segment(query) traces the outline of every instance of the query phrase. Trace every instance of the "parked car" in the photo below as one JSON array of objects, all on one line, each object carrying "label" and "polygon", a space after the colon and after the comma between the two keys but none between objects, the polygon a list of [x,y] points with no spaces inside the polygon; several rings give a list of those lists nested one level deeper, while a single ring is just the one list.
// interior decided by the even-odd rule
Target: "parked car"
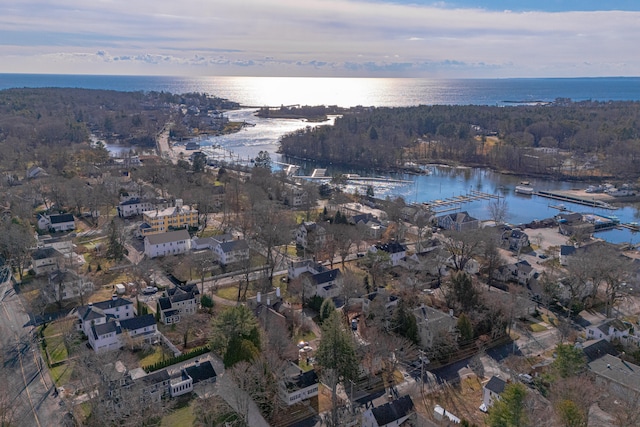
[{"label": "parked car", "polygon": [[154,286],[146,286],[142,291],[143,294],[148,295],[155,294],[158,290],[158,288]]}]

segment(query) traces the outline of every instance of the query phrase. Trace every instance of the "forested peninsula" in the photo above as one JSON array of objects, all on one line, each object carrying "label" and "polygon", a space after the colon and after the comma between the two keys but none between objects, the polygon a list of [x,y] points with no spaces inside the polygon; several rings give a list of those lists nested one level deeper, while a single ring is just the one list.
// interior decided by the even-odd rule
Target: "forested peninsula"
[{"label": "forested peninsula", "polygon": [[141,149],[155,147],[156,136],[167,124],[171,122],[171,137],[175,139],[186,138],[197,134],[224,132],[225,120],[219,120],[219,111],[238,108],[238,104],[224,99],[196,93],[178,95],[164,92],[121,92],[115,91],[69,88],[20,88],[0,91],[0,166],[6,171],[24,171],[34,164],[45,168],[52,167],[61,172],[69,168],[76,155],[89,153],[105,155],[109,154],[86,150],[92,135],[102,141],[137,147]]},{"label": "forested peninsula", "polygon": [[391,170],[416,170],[416,164],[443,163],[488,167],[507,173],[568,179],[632,179],[640,177],[640,102],[573,102],[567,99],[559,99],[546,105],[491,106],[446,106],[442,105],[393,108],[353,108],[337,119],[334,126],[309,127],[281,138],[281,153],[287,156],[365,169]]}]

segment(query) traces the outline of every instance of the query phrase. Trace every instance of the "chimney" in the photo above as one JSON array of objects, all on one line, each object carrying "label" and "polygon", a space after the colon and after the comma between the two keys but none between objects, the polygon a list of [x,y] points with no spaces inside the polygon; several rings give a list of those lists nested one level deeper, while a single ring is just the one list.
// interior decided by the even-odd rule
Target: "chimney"
[{"label": "chimney", "polygon": [[454,317],[454,313],[453,309],[449,309],[449,315],[450,317]]},{"label": "chimney", "polygon": [[276,296],[277,298],[281,298],[281,291],[280,287],[277,287],[276,290]]},{"label": "chimney", "polygon": [[200,366],[200,362],[199,359],[196,359],[195,364],[196,367],[199,367]]},{"label": "chimney", "polygon": [[256,301],[259,303],[261,303],[261,292],[257,292]]},{"label": "chimney", "polygon": [[113,294],[112,296],[112,300],[115,301],[119,298],[118,297],[117,294]]},{"label": "chimney", "polygon": [[270,299],[271,298],[267,297],[266,304],[268,306],[270,306]]}]

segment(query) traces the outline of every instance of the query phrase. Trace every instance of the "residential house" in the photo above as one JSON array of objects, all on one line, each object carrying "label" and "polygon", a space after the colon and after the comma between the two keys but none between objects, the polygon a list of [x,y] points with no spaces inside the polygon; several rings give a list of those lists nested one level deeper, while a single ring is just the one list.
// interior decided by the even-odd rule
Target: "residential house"
[{"label": "residential house", "polygon": [[606,387],[610,393],[620,399],[635,403],[640,396],[640,366],[635,365],[620,358],[607,354],[587,364],[588,368],[596,376],[596,385],[601,388]]},{"label": "residential house", "polygon": [[34,271],[37,276],[47,273],[50,273],[60,268],[64,255],[53,247],[45,247],[41,248],[38,248],[33,251],[31,255],[31,264]]},{"label": "residential house", "polygon": [[280,331],[287,328],[287,324],[285,316],[281,314],[281,310],[284,311],[283,302],[281,296],[280,287],[277,287],[275,292],[270,292],[263,296],[261,292],[258,292],[255,298],[249,298],[247,301],[247,305],[251,308],[263,329],[266,331],[273,329]]},{"label": "residential house", "polygon": [[222,265],[226,265],[248,261],[250,257],[250,251],[248,243],[245,239],[241,239],[237,240],[232,240],[216,243],[213,249],[214,258]]},{"label": "residential house", "polygon": [[452,312],[448,314],[423,304],[412,311],[415,317],[421,346],[425,348],[429,348],[433,346],[435,338],[442,334],[453,333],[455,329],[457,321]]},{"label": "residential house", "polygon": [[520,252],[523,248],[528,247],[530,243],[528,235],[520,229],[517,228],[515,229],[505,231],[502,235],[503,241],[505,241],[508,246],[510,250]]},{"label": "residential house", "polygon": [[606,319],[597,324],[587,326],[586,333],[586,337],[588,340],[597,339],[603,339],[610,342],[615,339],[626,339],[629,335],[633,335],[630,332],[632,328],[631,324],[626,324],[618,319]]},{"label": "residential house", "polygon": [[305,297],[310,297],[317,295],[323,298],[334,298],[340,295],[342,287],[342,274],[338,268],[325,271],[306,277],[304,280],[305,291]]},{"label": "residential house", "polygon": [[364,314],[368,315],[372,307],[378,303],[383,304],[385,309],[389,313],[393,312],[397,306],[399,302],[399,298],[395,295],[390,294],[385,288],[380,288],[368,294],[362,296],[362,310]]},{"label": "residential house", "polygon": [[619,351],[608,341],[604,339],[600,339],[598,340],[589,340],[582,343],[576,344],[576,348],[581,348],[584,355],[588,363],[600,358],[607,354],[616,357],[619,355]]},{"label": "residential house", "polygon": [[216,244],[216,240],[212,237],[201,238],[201,237],[194,236],[191,240],[191,249],[195,251],[208,250],[212,250]]},{"label": "residential house", "polygon": [[38,166],[33,166],[29,168],[28,167],[26,174],[26,179],[36,179],[46,177],[50,175],[42,168]]},{"label": "residential house", "polygon": [[150,226],[140,232],[145,236],[190,227],[194,227],[198,225],[198,211],[187,205],[184,205],[182,199],[176,199],[175,203],[175,207],[168,208],[161,210],[155,210],[143,212],[143,221]]},{"label": "residential house", "polygon": [[439,227],[446,230],[451,230],[460,232],[463,231],[472,230],[476,229],[480,227],[480,221],[477,219],[472,217],[465,211],[461,212],[448,214],[441,216],[435,218]]},{"label": "residential house", "polygon": [[80,307],[76,310],[79,321],[79,328],[87,336],[90,346],[97,352],[117,349],[127,345],[132,345],[140,341],[150,341],[156,339],[157,331],[155,319],[152,314],[136,317],[134,315],[132,302],[114,295],[111,300],[107,300]]},{"label": "residential house", "polygon": [[409,395],[406,395],[377,407],[369,407],[363,412],[362,419],[362,427],[393,427],[401,425],[412,417],[415,412],[414,403]]},{"label": "residential house", "polygon": [[315,222],[304,222],[297,228],[295,237],[297,245],[305,249],[312,250],[317,250],[323,247],[328,238],[327,228]]},{"label": "residential house", "polygon": [[164,233],[152,234],[146,236],[144,240],[144,254],[150,258],[187,253],[190,249],[191,240],[187,230],[181,229],[183,230],[172,231]]},{"label": "residential house", "polygon": [[316,274],[327,271],[327,268],[320,263],[310,259],[299,261],[290,261],[288,268],[288,279],[294,279],[300,277],[303,273]]},{"label": "residential house", "polygon": [[561,245],[560,248],[560,252],[559,261],[561,265],[566,266],[567,266],[569,261],[568,261],[571,256],[575,254],[577,250],[575,246],[571,245]]},{"label": "residential house", "polygon": [[90,281],[71,270],[59,270],[57,269],[48,275],[48,288],[47,286],[49,300],[53,302],[67,300],[73,298],[78,298],[90,294],[94,288],[93,282]]},{"label": "residential house", "polygon": [[483,386],[483,402],[479,409],[486,413],[491,407],[495,401],[499,399],[505,388],[507,383],[504,380],[497,376],[492,376],[488,382]]},{"label": "residential house", "polygon": [[40,214],[37,221],[37,225],[40,230],[47,230],[57,232],[68,231],[76,229],[75,220],[72,214],[56,214],[50,215],[44,214]]},{"label": "residential house", "polygon": [[512,276],[512,280],[517,282],[522,285],[525,285],[529,283],[529,281],[538,276],[538,272],[534,269],[528,261],[524,260],[521,260],[516,263],[512,264],[511,263],[508,267],[511,272]]},{"label": "residential house", "polygon": [[306,205],[309,199],[308,197],[308,193],[302,186],[295,184],[285,184],[285,193],[283,197],[285,205],[296,208]]},{"label": "residential house", "polygon": [[372,246],[369,250],[372,252],[382,251],[388,253],[390,258],[391,266],[395,266],[399,264],[406,256],[406,246],[403,245],[396,241],[391,241],[391,242],[383,244]]},{"label": "residential house", "polygon": [[296,366],[292,365],[294,373],[286,376],[283,381],[280,382],[280,393],[281,397],[286,404],[290,406],[318,395],[319,385],[319,380],[317,374],[314,369],[304,372]]},{"label": "residential house", "polygon": [[157,304],[160,315],[160,321],[164,324],[171,324],[178,323],[182,316],[196,313],[198,308],[200,293],[195,283],[190,285],[180,285],[169,289],[165,292],[165,296],[158,299]]},{"label": "residential house", "polygon": [[117,207],[118,216],[122,218],[128,218],[141,215],[146,212],[158,210],[164,210],[168,208],[168,202],[163,199],[142,199],[138,197],[124,197]]}]

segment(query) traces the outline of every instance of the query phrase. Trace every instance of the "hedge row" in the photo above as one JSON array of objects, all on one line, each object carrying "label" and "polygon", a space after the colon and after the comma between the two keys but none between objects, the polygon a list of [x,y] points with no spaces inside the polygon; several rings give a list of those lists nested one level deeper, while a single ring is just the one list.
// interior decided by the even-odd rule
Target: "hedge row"
[{"label": "hedge row", "polygon": [[189,359],[209,352],[210,350],[209,346],[208,345],[195,349],[187,353],[184,353],[176,357],[169,358],[151,365],[143,367],[144,371],[148,373],[156,371],[167,367],[177,363],[183,362]]}]

